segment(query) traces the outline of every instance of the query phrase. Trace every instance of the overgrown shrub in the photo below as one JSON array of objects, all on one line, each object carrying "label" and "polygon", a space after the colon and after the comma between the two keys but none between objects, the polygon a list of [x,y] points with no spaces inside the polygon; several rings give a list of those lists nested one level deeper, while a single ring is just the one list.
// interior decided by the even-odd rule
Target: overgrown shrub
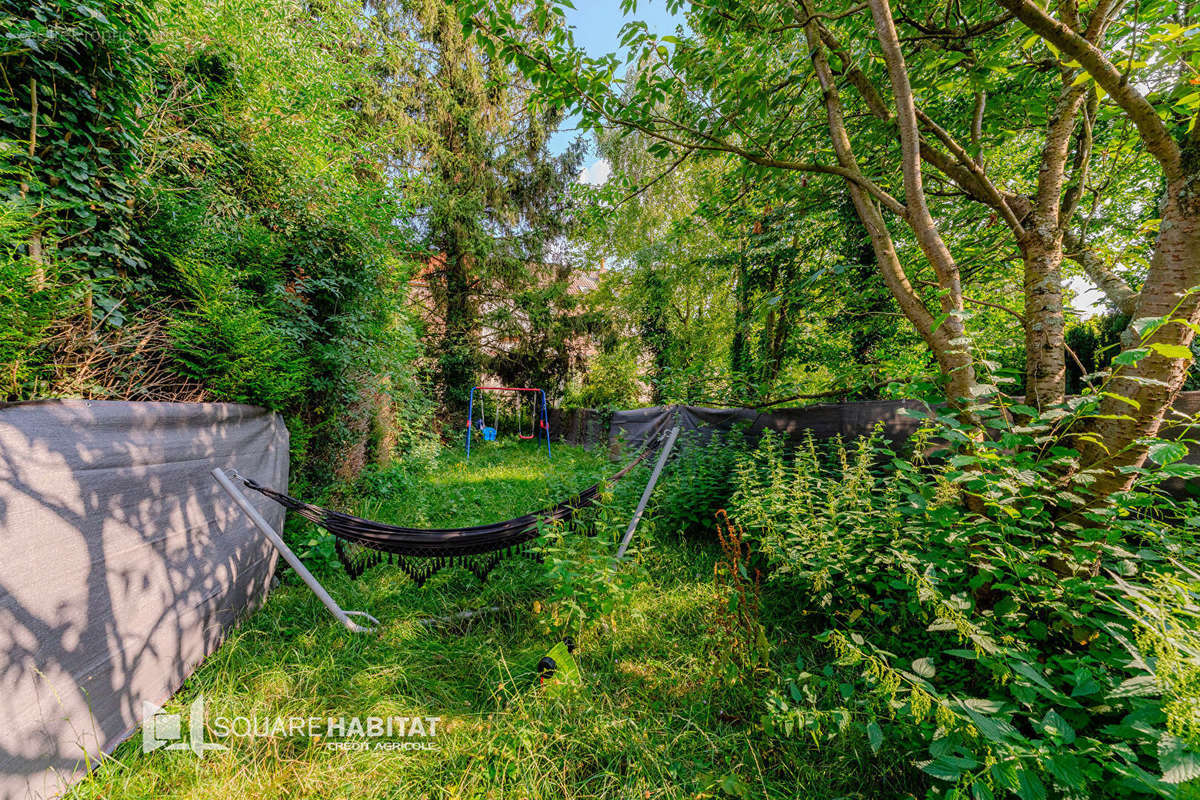
[{"label": "overgrown shrub", "polygon": [[[0,399],[9,399],[37,393],[50,382],[49,358],[44,345],[47,331],[56,319],[64,314],[69,295],[60,280],[58,261],[34,261],[25,249],[30,237],[36,232],[35,209],[19,200],[0,201]],[[0,142],[0,178],[19,176],[9,165],[9,156],[16,146]]]},{"label": "overgrown shrub", "polygon": [[366,464],[383,459],[429,433],[429,403],[414,371],[418,353],[412,319],[405,307],[409,266],[395,254],[407,235],[393,225],[405,202],[374,164],[381,133],[364,124],[355,98],[374,92],[373,49],[356,49],[365,33],[355,26],[356,5],[336,1],[315,14],[301,3],[254,0],[233,7],[213,0],[185,0],[157,18],[158,70],[147,89],[156,99],[147,127],[148,168],[138,199],[138,231],[155,285],[165,294],[182,299],[169,324],[179,370],[205,385],[217,399],[258,404],[283,412],[292,435],[295,491],[312,493],[355,476]]},{"label": "overgrown shrub", "polygon": [[0,57],[0,140],[22,144],[11,154],[20,176],[0,181],[0,199],[24,204],[33,211],[33,225],[18,251],[38,262],[59,259],[70,266],[96,297],[115,303],[123,290],[144,289],[141,254],[132,233],[132,204],[143,125],[138,113],[140,83],[148,67],[150,20],[145,0],[2,0],[4,50]]},{"label": "overgrown shrub", "polygon": [[254,295],[234,284],[232,272],[225,266],[194,261],[176,263],[189,304],[172,318],[170,329],[181,371],[209,387],[216,396],[228,401],[257,404],[276,409],[286,409],[305,391],[304,380],[308,371],[308,359],[296,337],[289,335],[269,306],[258,301]]},{"label": "overgrown shrub", "polygon": [[119,295],[130,288],[143,289],[140,254],[131,234],[131,207],[141,130],[137,115],[138,83],[147,66],[149,20],[146,3],[136,0],[1,0],[3,50],[0,54],[0,237],[0,400],[17,400],[61,394],[57,381],[61,372],[64,329],[80,329],[101,340],[92,323],[113,326],[125,318]]},{"label": "overgrown shrub", "polygon": [[644,462],[618,483],[604,487],[598,505],[581,511],[571,523],[548,529],[540,542],[539,551],[545,563],[548,588],[546,609],[541,621],[550,634],[579,636],[585,625],[602,621],[612,629],[616,626],[616,613],[628,605],[628,599],[641,577],[634,555],[639,548],[635,542],[622,569],[614,560],[615,554],[649,474],[650,466]]},{"label": "overgrown shrub", "polygon": [[[989,798],[1195,796],[1200,760],[1197,622],[1200,578],[1195,571],[1197,510],[1194,502],[1173,500],[1158,489],[1166,477],[1192,477],[1200,469],[1181,463],[1183,444],[1163,441],[1150,451],[1160,463],[1140,472],[1138,486],[1092,509],[1076,503],[1088,476],[1071,476],[1072,449],[1048,445],[1048,432],[1071,414],[1062,411],[1018,425],[1002,409],[979,407],[990,436],[950,416],[935,419],[915,440],[912,457],[902,457],[877,435],[834,447],[833,457],[822,456],[813,442],[790,453],[771,435],[739,461],[730,514],[744,525],[767,569],[764,618],[771,630],[814,635],[828,646],[829,663],[784,667],[768,702],[767,728],[782,736],[805,736],[820,741],[856,728],[875,751],[885,746],[905,751],[927,777],[930,796]],[[936,462],[925,459],[932,442],[939,443]]]},{"label": "overgrown shrub", "polygon": [[429,436],[430,403],[415,371],[420,352],[406,296],[410,264],[401,256],[411,235],[395,223],[412,210],[385,167],[406,127],[369,125],[380,90],[379,63],[404,63],[411,43],[374,37],[361,23],[362,6],[339,0],[315,8],[298,0],[187,0],[158,4],[129,0],[1,2],[6,22],[0,93],[0,391],[9,400],[64,396],[185,401],[203,399],[260,404],[283,413],[291,430],[295,491],[316,491]]},{"label": "overgrown shrub", "polygon": [[590,359],[586,373],[568,387],[563,407],[572,408],[625,408],[638,406],[643,389],[640,374],[639,354],[636,349],[628,346],[616,346],[602,350]]}]

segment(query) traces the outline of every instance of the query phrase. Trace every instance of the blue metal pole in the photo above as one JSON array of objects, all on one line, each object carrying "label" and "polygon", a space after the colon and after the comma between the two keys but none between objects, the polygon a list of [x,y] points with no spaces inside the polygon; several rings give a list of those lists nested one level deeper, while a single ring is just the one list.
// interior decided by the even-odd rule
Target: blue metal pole
[{"label": "blue metal pole", "polygon": [[543,419],[545,426],[545,435],[546,433],[548,459],[552,459],[550,440],[550,429],[547,405],[546,396],[544,390],[539,390],[542,397]]},{"label": "blue metal pole", "polygon": [[466,456],[468,460],[470,455],[471,435],[473,424],[473,396],[476,387],[472,387],[469,394],[469,400],[468,421],[466,443]]}]

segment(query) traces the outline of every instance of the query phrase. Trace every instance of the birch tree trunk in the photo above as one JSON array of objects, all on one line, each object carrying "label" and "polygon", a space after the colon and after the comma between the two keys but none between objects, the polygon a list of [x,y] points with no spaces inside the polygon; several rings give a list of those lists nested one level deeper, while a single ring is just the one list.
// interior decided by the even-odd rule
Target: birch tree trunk
[{"label": "birch tree trunk", "polygon": [[[959,271],[941,237],[925,203],[921,171],[920,142],[916,129],[916,112],[890,10],[885,0],[875,0],[871,4],[888,66],[901,129],[906,200],[901,216],[913,231],[922,250],[934,268],[941,290],[941,314],[936,318],[915,291],[900,260],[878,204],[857,180],[845,180],[853,205],[870,238],[882,278],[904,313],[930,348],[946,381],[947,398],[953,403],[972,398],[976,383],[974,364],[962,315],[963,303]],[[831,140],[840,166],[857,175],[861,174],[848,134],[837,85],[828,62],[817,17],[811,3],[805,2],[802,9],[807,19],[804,28],[812,62],[822,90]]]}]

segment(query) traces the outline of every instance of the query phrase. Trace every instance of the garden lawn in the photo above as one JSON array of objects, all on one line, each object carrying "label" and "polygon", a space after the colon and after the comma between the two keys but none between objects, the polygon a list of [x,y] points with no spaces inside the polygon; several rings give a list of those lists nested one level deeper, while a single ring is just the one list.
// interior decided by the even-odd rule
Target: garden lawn
[{"label": "garden lawn", "polygon": [[[805,739],[769,739],[759,726],[763,692],[718,676],[721,642],[712,624],[717,593],[712,580],[716,548],[655,529],[652,516],[640,528],[633,559],[610,584],[605,570],[650,469],[646,465],[624,480],[593,524],[594,535],[551,536],[544,565],[527,559],[510,559],[482,583],[462,569],[445,570],[419,589],[395,567],[379,566],[354,582],[330,568],[320,576],[343,608],[369,611],[384,623],[376,633],[355,635],[343,629],[291,572],[282,573],[282,584],[190,678],[165,711],[182,712],[203,693],[210,723],[215,716],[279,717],[440,716],[434,751],[341,751],[302,736],[223,739],[230,748],[197,756],[188,751],[142,753],[138,732],[70,793],[72,798],[509,798],[874,797],[904,794],[878,777],[887,772],[856,739],[818,746]],[[383,470],[369,477],[343,499],[344,506],[381,519],[420,525],[459,525],[504,519],[547,505],[616,469],[602,454],[559,445],[551,462],[529,442],[479,448],[470,461],[448,450],[426,471]],[[566,631],[577,637],[582,684],[556,692],[539,686],[535,665]],[[465,620],[424,624],[419,620],[494,605],[502,610]]]}]

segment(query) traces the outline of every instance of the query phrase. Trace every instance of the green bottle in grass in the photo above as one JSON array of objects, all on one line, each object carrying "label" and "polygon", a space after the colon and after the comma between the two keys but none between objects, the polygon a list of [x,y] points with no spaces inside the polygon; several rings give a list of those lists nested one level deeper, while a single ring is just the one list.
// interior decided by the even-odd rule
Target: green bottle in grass
[{"label": "green bottle in grass", "polygon": [[537,668],[539,683],[550,695],[559,696],[570,687],[578,687],[581,683],[580,671],[574,656],[575,645],[571,637],[566,637],[555,645],[539,662]]}]

